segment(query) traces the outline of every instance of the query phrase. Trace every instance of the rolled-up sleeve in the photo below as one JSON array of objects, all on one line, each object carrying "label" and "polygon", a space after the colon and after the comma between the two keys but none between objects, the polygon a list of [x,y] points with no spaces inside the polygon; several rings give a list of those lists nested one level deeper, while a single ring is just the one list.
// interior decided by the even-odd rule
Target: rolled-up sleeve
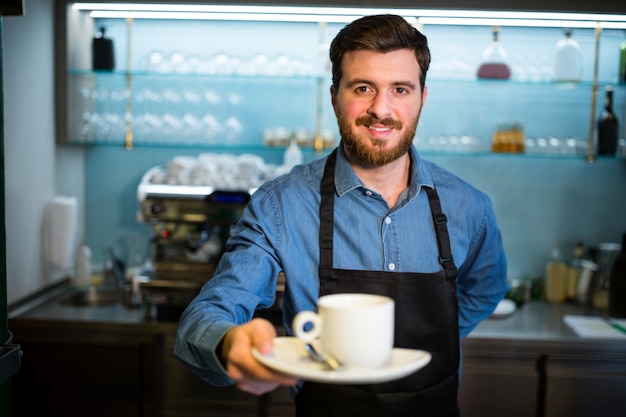
[{"label": "rolled-up sleeve", "polygon": [[270,307],[275,300],[277,279],[280,268],[271,242],[275,242],[276,226],[266,222],[274,216],[268,215],[276,203],[265,206],[267,199],[260,198],[264,192],[259,192],[246,208],[233,235],[228,241],[227,252],[222,256],[214,276],[206,283],[184,311],[179,321],[174,352],[177,358],[187,367],[206,381],[214,385],[227,385],[233,383],[221,363],[216,350],[225,333],[231,328],[250,321],[257,309]]},{"label": "rolled-up sleeve", "polygon": [[457,283],[457,288],[459,304],[459,329],[461,338],[465,337],[483,320],[489,317],[508,291],[507,272],[507,263],[501,234],[496,221],[495,214],[490,199],[484,195],[485,201],[483,215],[481,221],[477,222],[477,228],[473,233],[470,249],[464,263],[459,268],[459,275]]}]

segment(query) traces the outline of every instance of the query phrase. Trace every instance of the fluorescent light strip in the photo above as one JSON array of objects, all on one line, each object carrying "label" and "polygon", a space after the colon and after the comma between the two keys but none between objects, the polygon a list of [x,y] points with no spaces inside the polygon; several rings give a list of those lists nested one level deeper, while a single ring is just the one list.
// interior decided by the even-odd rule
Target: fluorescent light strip
[{"label": "fluorescent light strip", "polygon": [[[399,9],[371,8],[317,7],[255,6],[176,4],[115,3],[74,3],[72,7],[79,10],[91,10],[94,17],[127,18],[132,11],[133,18],[242,20],[316,22],[320,21],[346,23],[365,15],[387,13],[419,17],[424,24],[483,25],[493,25],[493,19],[504,19],[499,26],[581,27],[595,27],[598,21],[602,22],[602,27],[620,29],[626,24],[626,15],[577,13],[529,12],[479,11],[471,10]],[[440,19],[425,23],[432,18]]]},{"label": "fluorescent light strip", "polygon": [[599,24],[602,29],[626,29],[626,22],[608,22],[586,21],[579,21],[526,19],[504,19],[482,18],[460,18],[438,17],[419,17],[418,22],[423,25],[454,25],[461,26],[463,25],[517,27],[556,27],[579,28],[587,28],[592,29],[596,28]]},{"label": "fluorescent light strip", "polygon": [[351,16],[345,15],[338,16],[282,14],[256,13],[220,13],[198,12],[133,11],[103,11],[98,10],[90,12],[90,16],[94,18],[118,18],[149,19],[176,19],[199,20],[216,20],[239,21],[264,21],[287,22],[309,22],[348,23],[361,17],[355,15]]},{"label": "fluorescent light strip", "polygon": [[235,13],[266,14],[309,15],[332,16],[363,16],[367,14],[371,14],[384,12],[395,12],[399,14],[406,14],[410,15],[412,13],[402,13],[402,10],[398,10],[367,8],[341,8],[319,7],[275,6],[242,6],[220,5],[200,5],[178,4],[150,4],[96,3],[73,3],[72,8],[80,10],[93,11],[97,10],[102,11],[138,11],[171,12],[210,13]]},{"label": "fluorescent light strip", "polygon": [[415,15],[422,17],[448,17],[471,18],[518,19],[541,20],[559,20],[592,21],[617,21],[626,22],[626,15],[604,14],[576,13],[535,12],[510,11],[512,12],[496,11],[455,10],[415,10]]}]

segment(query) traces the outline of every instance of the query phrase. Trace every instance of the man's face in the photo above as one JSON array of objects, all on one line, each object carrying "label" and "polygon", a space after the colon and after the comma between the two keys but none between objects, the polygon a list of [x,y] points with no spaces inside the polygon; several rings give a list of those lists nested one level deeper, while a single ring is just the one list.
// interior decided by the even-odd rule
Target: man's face
[{"label": "man's face", "polygon": [[341,136],[347,151],[355,162],[365,167],[382,166],[397,159],[409,150],[414,137],[421,110],[426,97],[426,88],[422,94],[419,78],[420,70],[414,51],[407,49],[403,49],[386,53],[362,50],[350,52],[344,55],[342,62],[343,76],[337,89],[331,89],[332,101],[338,123]]}]

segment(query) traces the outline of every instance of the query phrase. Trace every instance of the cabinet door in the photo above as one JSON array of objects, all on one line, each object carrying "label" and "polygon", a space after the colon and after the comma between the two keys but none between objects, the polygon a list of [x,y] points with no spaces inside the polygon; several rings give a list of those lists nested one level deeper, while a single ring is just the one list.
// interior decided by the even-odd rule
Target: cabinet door
[{"label": "cabinet door", "polygon": [[538,387],[538,375],[536,371],[536,358],[484,356],[464,355],[462,373],[459,389],[459,403],[462,417],[527,417],[535,415],[536,410]]},{"label": "cabinet door", "polygon": [[164,413],[164,417],[219,417],[228,416],[251,417],[295,417],[295,407],[287,387],[280,387],[273,391],[262,396],[257,396],[243,392],[234,386],[218,387],[213,386],[202,380],[187,369],[172,355],[165,355]]},{"label": "cabinet door", "polygon": [[156,378],[142,374],[146,371],[151,374],[154,369],[154,365],[144,363],[141,346],[134,345],[99,345],[72,343],[49,343],[27,342],[22,344],[23,355],[21,371],[15,375],[11,383],[11,403],[13,415],[18,416],[78,417],[149,416],[158,411],[158,397],[152,397],[150,385]]},{"label": "cabinet door", "polygon": [[239,391],[235,386],[215,387],[202,380],[187,369],[172,355],[166,354],[164,358],[165,379],[164,383],[164,416],[168,417],[189,416],[216,417],[228,415],[235,415],[243,417],[257,417],[258,397]]},{"label": "cabinet door", "polygon": [[[209,384],[183,366],[173,353],[175,341],[175,329],[165,334],[164,375],[163,413],[164,417],[220,417],[228,416],[249,417],[295,417],[295,406],[288,387],[279,387],[267,394],[258,396],[243,392],[234,386],[216,387]],[[284,331],[274,316],[264,315],[266,319],[274,320],[279,335],[284,335]]]},{"label": "cabinet door", "polygon": [[624,417],[626,413],[626,356],[619,359],[605,358],[601,359],[592,357],[563,358],[549,358],[547,370],[546,404],[545,417],[558,417],[562,416],[575,417],[599,416],[606,417]]}]

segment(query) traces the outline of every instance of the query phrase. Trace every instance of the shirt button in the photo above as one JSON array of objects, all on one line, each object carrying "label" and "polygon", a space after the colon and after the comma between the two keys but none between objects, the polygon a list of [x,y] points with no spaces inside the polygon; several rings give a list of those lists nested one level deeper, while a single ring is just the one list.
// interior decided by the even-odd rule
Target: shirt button
[{"label": "shirt button", "polygon": [[395,267],[396,267],[394,263],[390,263],[388,266],[389,270],[393,271],[394,269],[395,271]]},{"label": "shirt button", "polygon": [[371,196],[372,194],[373,193],[369,190],[368,189],[365,193],[367,196]]},{"label": "shirt button", "polygon": [[386,217],[385,219],[385,223],[388,224],[392,223],[391,222],[391,218],[390,217]]}]

